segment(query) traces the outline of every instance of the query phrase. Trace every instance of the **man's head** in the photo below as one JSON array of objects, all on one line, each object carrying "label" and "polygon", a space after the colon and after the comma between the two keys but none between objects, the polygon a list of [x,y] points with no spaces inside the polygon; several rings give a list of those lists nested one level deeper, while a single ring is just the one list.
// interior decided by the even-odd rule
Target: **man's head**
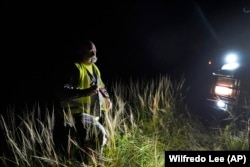
[{"label": "man's head", "polygon": [[97,52],[95,44],[91,41],[83,41],[85,42],[81,43],[79,50],[79,60],[86,64],[90,65],[91,64],[95,63],[97,61],[96,52]]}]

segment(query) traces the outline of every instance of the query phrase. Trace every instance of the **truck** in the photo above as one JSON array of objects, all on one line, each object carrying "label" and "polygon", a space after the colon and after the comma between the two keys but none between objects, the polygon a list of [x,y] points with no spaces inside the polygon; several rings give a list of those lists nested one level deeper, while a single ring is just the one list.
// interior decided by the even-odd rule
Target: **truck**
[{"label": "truck", "polygon": [[208,96],[206,100],[210,111],[216,116],[220,115],[220,119],[226,123],[231,122],[235,123],[238,127],[246,127],[247,122],[250,117],[250,68],[249,59],[246,54],[241,54],[237,52],[229,52],[224,55],[220,57],[217,57],[208,61],[208,66],[209,64],[211,70],[210,77],[209,85]]}]

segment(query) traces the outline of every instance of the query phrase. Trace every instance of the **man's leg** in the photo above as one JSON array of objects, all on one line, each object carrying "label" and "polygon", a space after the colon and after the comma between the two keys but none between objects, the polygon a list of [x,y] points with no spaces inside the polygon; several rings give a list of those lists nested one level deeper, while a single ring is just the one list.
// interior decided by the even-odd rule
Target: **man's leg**
[{"label": "man's leg", "polygon": [[104,146],[107,142],[108,136],[106,131],[102,124],[96,120],[95,120],[93,116],[87,114],[83,114],[82,119],[82,123],[87,131],[86,142],[88,143],[88,147],[90,151],[98,160],[99,162],[102,158],[103,150]]}]

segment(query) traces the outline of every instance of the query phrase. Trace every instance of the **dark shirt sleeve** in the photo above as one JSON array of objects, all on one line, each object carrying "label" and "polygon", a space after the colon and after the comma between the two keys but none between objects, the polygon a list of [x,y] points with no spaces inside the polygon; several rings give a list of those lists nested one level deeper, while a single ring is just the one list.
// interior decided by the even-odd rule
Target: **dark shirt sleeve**
[{"label": "dark shirt sleeve", "polygon": [[61,82],[58,85],[56,89],[56,97],[61,101],[68,100],[68,101],[82,97],[87,96],[88,96],[89,92],[89,89],[77,89],[77,86],[79,82],[79,71],[75,65],[73,64],[74,65],[70,65],[64,66],[62,70],[60,71],[59,72]]}]

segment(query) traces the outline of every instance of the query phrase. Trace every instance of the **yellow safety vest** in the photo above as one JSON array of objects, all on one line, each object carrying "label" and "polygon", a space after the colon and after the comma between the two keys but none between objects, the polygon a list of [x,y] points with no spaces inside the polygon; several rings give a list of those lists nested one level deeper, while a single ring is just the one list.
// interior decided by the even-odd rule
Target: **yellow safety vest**
[{"label": "yellow safety vest", "polygon": [[[72,114],[81,113],[87,113],[93,115],[92,111],[90,111],[91,101],[91,97],[89,96],[85,96],[87,97],[82,97],[75,99],[66,101],[62,101],[61,104],[65,111],[68,112],[70,111]],[[82,63],[75,63],[75,64],[79,71],[79,82],[76,88],[79,89],[85,89],[90,87],[90,81],[87,70],[84,64]],[[99,71],[98,67],[94,64],[92,64],[93,68],[93,73],[96,73],[96,78],[98,82],[97,82],[100,88],[104,88],[104,85],[101,79],[100,71]],[[98,93],[100,106],[100,110],[105,110],[106,108],[104,98],[100,93]],[[93,116],[99,117],[101,113],[97,114]]]}]

